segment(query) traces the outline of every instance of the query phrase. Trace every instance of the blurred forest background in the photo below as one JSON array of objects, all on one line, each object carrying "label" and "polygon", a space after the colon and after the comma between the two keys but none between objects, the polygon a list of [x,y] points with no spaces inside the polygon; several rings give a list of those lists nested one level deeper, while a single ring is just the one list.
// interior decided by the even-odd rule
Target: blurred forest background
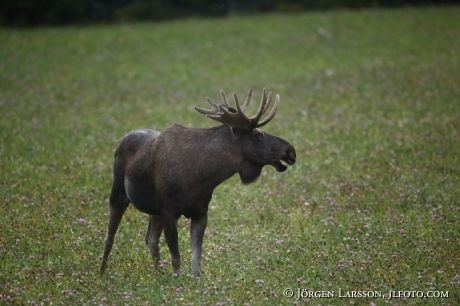
[{"label": "blurred forest background", "polygon": [[456,0],[249,0],[117,0],[1,0],[0,5],[0,26],[13,27],[53,26],[66,25],[82,25],[104,23],[142,21],[157,21],[191,17],[214,17],[274,12],[300,12],[308,10],[350,9],[375,8],[386,8],[408,6],[446,5],[456,3]]}]

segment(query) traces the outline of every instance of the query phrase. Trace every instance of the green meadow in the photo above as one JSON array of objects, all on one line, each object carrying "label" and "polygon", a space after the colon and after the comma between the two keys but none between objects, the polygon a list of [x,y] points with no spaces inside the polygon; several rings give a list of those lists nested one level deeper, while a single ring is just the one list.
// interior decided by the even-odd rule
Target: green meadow
[{"label": "green meadow", "polygon": [[[0,29],[0,206],[0,305],[275,305],[294,304],[331,305],[459,305],[460,301],[460,23],[460,6],[441,8],[320,12],[285,15],[276,14],[218,19],[191,19],[183,21],[19,30]],[[258,181],[244,187],[236,175],[217,188],[209,207],[209,218],[203,246],[203,271],[199,280],[190,275],[189,219],[179,218],[179,239],[182,258],[181,277],[173,277],[164,236],[161,243],[162,261],[156,271],[144,241],[149,217],[130,206],[121,222],[105,275],[98,275],[108,219],[108,199],[111,187],[113,156],[118,140],[129,131],[145,127],[161,131],[175,122],[188,127],[211,127],[219,124],[194,110],[193,106],[208,107],[205,97],[220,101],[219,89],[245,97],[249,88],[254,88],[253,102],[247,113],[255,113],[264,87],[282,97],[276,117],[263,129],[290,141],[297,150],[297,163],[282,174],[267,165]]]}]

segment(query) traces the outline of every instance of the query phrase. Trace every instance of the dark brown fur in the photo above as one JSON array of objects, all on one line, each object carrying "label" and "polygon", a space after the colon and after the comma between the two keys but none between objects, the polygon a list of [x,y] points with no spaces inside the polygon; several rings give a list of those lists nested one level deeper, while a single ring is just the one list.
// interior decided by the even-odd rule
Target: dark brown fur
[{"label": "dark brown fur", "polygon": [[115,152],[114,177],[110,201],[110,217],[103,258],[100,270],[102,275],[112,247],[116,231],[127,206],[131,203],[139,210],[150,215],[149,224],[145,239],[155,264],[159,263],[160,257],[158,242],[163,230],[171,255],[171,260],[174,272],[178,274],[180,269],[180,255],[178,246],[177,219],[182,215],[191,219],[191,227],[192,271],[194,275],[201,275],[201,246],[207,220],[208,207],[214,188],[238,172],[242,182],[246,184],[255,181],[260,175],[263,165],[272,165],[279,173],[287,169],[280,161],[281,160],[291,165],[295,163],[296,157],[294,147],[284,140],[258,129],[242,129],[225,125],[207,129],[193,129],[174,124],[161,133],[151,130],[139,130],[131,132],[122,138]]}]

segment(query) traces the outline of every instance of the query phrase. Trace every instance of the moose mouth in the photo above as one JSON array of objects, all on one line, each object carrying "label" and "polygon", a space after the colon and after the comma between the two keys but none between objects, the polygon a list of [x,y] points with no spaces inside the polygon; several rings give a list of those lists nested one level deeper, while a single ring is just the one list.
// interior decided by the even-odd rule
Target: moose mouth
[{"label": "moose mouth", "polygon": [[282,161],[288,164],[289,165],[293,165],[296,161],[295,157],[289,156],[285,156],[280,160],[278,160],[271,164],[276,170],[278,172],[283,172],[288,168],[280,161]]}]

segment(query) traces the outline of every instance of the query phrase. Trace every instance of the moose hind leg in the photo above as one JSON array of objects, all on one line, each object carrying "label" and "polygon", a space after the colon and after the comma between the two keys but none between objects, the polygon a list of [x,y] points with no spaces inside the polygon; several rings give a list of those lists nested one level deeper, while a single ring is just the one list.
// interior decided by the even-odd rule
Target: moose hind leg
[{"label": "moose hind leg", "polygon": [[163,221],[160,215],[150,215],[149,219],[149,223],[147,231],[145,238],[145,241],[148,247],[152,257],[155,266],[157,269],[159,264],[160,258],[160,250],[159,245],[160,237],[162,233],[163,229]]},{"label": "moose hind leg", "polygon": [[192,255],[191,262],[192,270],[192,274],[197,277],[201,275],[201,262],[202,244],[203,238],[207,223],[207,213],[206,213],[196,218],[192,217],[191,221],[190,234],[190,239]]},{"label": "moose hind leg", "polygon": [[114,241],[114,237],[117,231],[118,227],[123,215],[127,208],[129,204],[129,200],[126,195],[124,188],[123,183],[119,183],[120,181],[115,177],[110,198],[110,214],[107,235],[105,242],[104,251],[103,257],[100,269],[100,274],[102,275],[105,269],[107,260],[112,248]]},{"label": "moose hind leg", "polygon": [[180,271],[180,255],[178,242],[177,219],[173,216],[169,216],[163,215],[162,220],[163,218],[163,227],[166,240],[168,247],[170,251],[172,268],[175,274],[179,275]]}]

